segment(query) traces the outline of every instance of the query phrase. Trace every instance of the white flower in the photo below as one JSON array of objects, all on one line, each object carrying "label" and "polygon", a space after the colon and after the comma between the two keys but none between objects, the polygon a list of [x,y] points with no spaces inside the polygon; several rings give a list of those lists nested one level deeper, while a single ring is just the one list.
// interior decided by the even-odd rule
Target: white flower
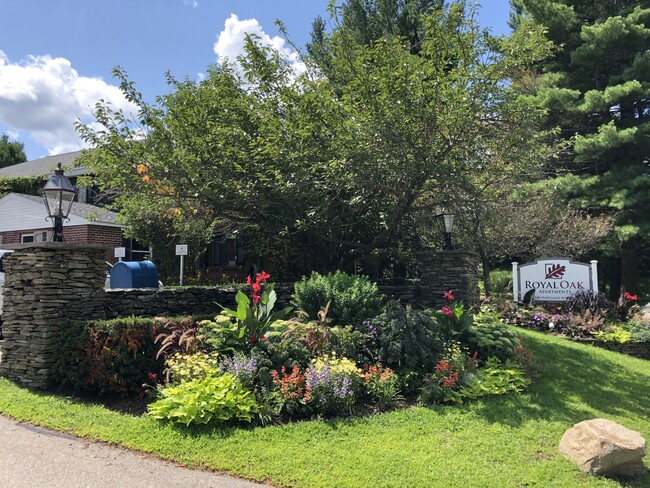
[{"label": "white flower", "polygon": [[555,326],[553,322],[549,322],[548,326],[550,330],[553,330]]}]

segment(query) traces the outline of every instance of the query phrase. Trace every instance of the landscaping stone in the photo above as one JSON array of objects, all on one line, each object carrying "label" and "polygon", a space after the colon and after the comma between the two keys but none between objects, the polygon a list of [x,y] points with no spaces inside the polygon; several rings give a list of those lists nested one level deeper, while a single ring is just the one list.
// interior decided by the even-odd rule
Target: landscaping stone
[{"label": "landscaping stone", "polygon": [[559,448],[561,453],[576,464],[583,471],[593,475],[614,475],[626,477],[636,477],[645,474],[643,459],[646,453],[646,442],[640,433],[631,430],[621,425],[606,419],[592,419],[576,424],[565,432],[560,442]]}]

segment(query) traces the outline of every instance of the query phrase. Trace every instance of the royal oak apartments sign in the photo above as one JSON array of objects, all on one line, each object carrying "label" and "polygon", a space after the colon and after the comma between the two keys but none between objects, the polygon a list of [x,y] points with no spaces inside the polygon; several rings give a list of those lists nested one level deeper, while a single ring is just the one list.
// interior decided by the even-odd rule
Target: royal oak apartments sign
[{"label": "royal oak apartments sign", "polygon": [[521,302],[529,291],[534,290],[534,302],[562,302],[582,291],[598,292],[597,260],[587,264],[573,261],[567,258],[544,258],[519,266],[517,262],[512,263],[513,269],[513,297],[515,302]]}]

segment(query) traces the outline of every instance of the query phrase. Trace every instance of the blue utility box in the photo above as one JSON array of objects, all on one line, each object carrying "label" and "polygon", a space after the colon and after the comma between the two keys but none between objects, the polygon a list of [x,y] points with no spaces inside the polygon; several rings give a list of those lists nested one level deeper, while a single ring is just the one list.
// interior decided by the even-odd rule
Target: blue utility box
[{"label": "blue utility box", "polygon": [[157,267],[150,261],[146,260],[144,261],[122,261],[114,264],[110,273],[110,288],[158,288],[159,284]]}]

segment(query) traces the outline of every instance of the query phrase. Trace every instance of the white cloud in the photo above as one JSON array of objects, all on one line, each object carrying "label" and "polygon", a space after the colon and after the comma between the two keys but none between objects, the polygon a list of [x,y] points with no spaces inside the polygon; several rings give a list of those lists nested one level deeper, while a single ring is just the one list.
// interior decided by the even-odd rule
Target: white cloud
[{"label": "white cloud", "polygon": [[0,50],[0,124],[6,127],[13,132],[27,132],[34,141],[46,147],[50,155],[76,150],[84,146],[73,127],[77,117],[84,122],[92,121],[92,111],[97,101],[101,99],[111,103],[114,108],[130,112],[135,109],[124,97],[118,88],[108,84],[101,79],[80,76],[72,66],[70,61],[64,58],[53,58],[47,55],[29,57],[21,62],[11,63],[5,53]]},{"label": "white cloud", "polygon": [[185,5],[190,6],[193,8],[198,8],[199,4],[197,0],[182,0]]},{"label": "white cloud", "polygon": [[292,48],[288,45],[284,39],[278,36],[270,37],[263,29],[259,22],[255,19],[248,19],[240,20],[236,14],[231,14],[229,18],[225,21],[224,29],[220,33],[214,46],[214,51],[217,55],[220,63],[227,59],[235,63],[237,56],[245,54],[244,48],[246,35],[256,35],[261,43],[271,46],[290,62],[296,74],[303,73],[306,69],[304,63],[300,62],[299,54]]}]

